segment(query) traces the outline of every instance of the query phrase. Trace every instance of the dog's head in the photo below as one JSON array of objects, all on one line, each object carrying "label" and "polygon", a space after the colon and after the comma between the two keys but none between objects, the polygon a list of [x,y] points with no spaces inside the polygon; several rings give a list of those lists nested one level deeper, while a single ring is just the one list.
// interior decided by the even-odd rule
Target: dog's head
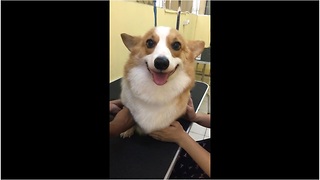
[{"label": "dog's head", "polygon": [[[176,30],[172,28],[168,27],[155,27],[147,32],[144,36],[133,36],[123,33],[121,35],[122,40],[131,53],[130,55],[130,59],[127,63],[127,66],[130,67],[143,66],[149,71],[154,83],[160,86],[166,84],[166,82],[170,80],[170,77],[175,75],[177,71],[183,71],[193,78],[194,74],[194,61],[197,56],[200,55],[204,48],[204,41],[188,41],[184,39],[180,33]],[[130,70],[126,67],[125,74]]]}]

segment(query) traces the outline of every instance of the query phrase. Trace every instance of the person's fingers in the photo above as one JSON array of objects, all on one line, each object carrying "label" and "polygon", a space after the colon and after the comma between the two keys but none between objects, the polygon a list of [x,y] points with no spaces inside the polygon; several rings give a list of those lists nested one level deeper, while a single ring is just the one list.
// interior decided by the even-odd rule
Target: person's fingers
[{"label": "person's fingers", "polygon": [[116,104],[119,108],[123,108],[124,105],[120,102],[121,103],[115,103],[115,106]]},{"label": "person's fingers", "polygon": [[188,105],[190,105],[192,102],[192,98],[190,97],[188,101]]},{"label": "person's fingers", "polygon": [[173,124],[172,122],[170,126],[176,126],[180,123],[178,121],[174,121]]},{"label": "person's fingers", "polygon": [[125,112],[130,112],[130,110],[125,106],[123,106],[123,110],[127,111]]},{"label": "person's fingers", "polygon": [[194,109],[192,106],[187,106],[187,111],[190,111]]},{"label": "person's fingers", "polygon": [[157,132],[153,132],[148,135],[157,140],[160,140],[160,136]]},{"label": "person's fingers", "polygon": [[116,99],[118,100],[112,100],[111,102],[121,108],[122,108],[123,105],[120,99]]},{"label": "person's fingers", "polygon": [[149,133],[149,137],[150,136],[154,138],[159,136],[155,133]]},{"label": "person's fingers", "polygon": [[192,98],[189,98],[188,105],[188,106],[193,107],[193,102]]},{"label": "person's fingers", "polygon": [[114,108],[115,108],[115,110],[111,112],[117,113],[119,109],[122,109],[123,107],[123,105],[121,101],[120,100],[120,99],[116,100],[113,100],[109,102],[110,104],[110,113],[111,111],[111,107]]},{"label": "person's fingers", "polygon": [[193,106],[193,101],[190,97],[190,105]]},{"label": "person's fingers", "polygon": [[172,128],[180,128],[181,126],[181,125],[178,121],[174,121],[170,126]]},{"label": "person's fingers", "polygon": [[110,113],[115,114],[116,114],[122,109],[117,106],[113,104],[110,104]]},{"label": "person's fingers", "polygon": [[112,108],[111,113],[113,114],[117,114],[120,110],[121,112],[121,109],[117,107],[113,107],[115,108]]}]

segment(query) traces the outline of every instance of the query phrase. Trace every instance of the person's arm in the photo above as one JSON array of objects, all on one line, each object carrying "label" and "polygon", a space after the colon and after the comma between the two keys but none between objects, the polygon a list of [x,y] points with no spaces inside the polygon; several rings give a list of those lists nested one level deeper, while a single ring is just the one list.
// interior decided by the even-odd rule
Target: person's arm
[{"label": "person's arm", "polygon": [[190,156],[199,166],[210,178],[210,153],[207,151],[201,146],[193,139],[187,134],[185,133],[178,142],[177,144],[187,152]]},{"label": "person's arm", "polygon": [[192,121],[195,122],[200,125],[205,127],[210,128],[210,114],[196,113],[196,116],[194,120]]},{"label": "person's arm", "polygon": [[134,126],[135,123],[131,114],[128,108],[124,107],[123,108],[123,109],[118,112],[114,118],[109,124],[109,130],[110,136],[117,136],[124,132],[133,126]]},{"label": "person's arm", "polygon": [[190,156],[199,166],[210,178],[210,153],[207,151],[202,147],[186,133],[181,125],[178,121],[175,121],[168,127],[164,129],[150,133],[149,135],[155,139],[162,141],[169,142],[174,142],[176,143],[187,152]]},{"label": "person's arm", "polygon": [[197,113],[195,112],[192,99],[190,98],[187,105],[187,109],[185,114],[185,118],[190,121],[192,122],[196,122],[196,123],[205,127],[210,128],[210,114]]}]

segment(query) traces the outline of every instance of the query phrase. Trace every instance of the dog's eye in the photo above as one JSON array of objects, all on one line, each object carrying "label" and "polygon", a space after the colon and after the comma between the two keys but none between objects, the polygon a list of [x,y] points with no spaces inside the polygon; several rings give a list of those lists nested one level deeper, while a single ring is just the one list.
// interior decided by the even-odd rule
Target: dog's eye
[{"label": "dog's eye", "polygon": [[177,51],[181,49],[181,45],[180,42],[173,42],[171,45],[173,49]]},{"label": "dog's eye", "polygon": [[146,42],[147,49],[148,48],[153,48],[155,46],[155,42],[151,39],[148,39]]}]

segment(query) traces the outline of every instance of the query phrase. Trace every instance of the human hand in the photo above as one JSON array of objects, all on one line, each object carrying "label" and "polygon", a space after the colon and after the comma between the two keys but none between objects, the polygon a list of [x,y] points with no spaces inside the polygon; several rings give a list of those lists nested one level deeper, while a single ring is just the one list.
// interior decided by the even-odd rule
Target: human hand
[{"label": "human hand", "polygon": [[181,125],[178,121],[175,121],[168,127],[161,130],[155,131],[149,134],[152,137],[157,140],[168,142],[174,142],[179,144],[179,143],[187,133],[186,133]]},{"label": "human hand", "polygon": [[124,132],[133,126],[134,126],[135,122],[134,123],[133,117],[130,112],[128,108],[124,106],[123,107],[122,109],[121,109],[110,123],[110,136],[116,136],[123,132]]},{"label": "human hand", "polygon": [[113,100],[109,102],[109,112],[114,115],[116,114],[122,109],[123,105],[121,101],[120,100],[120,99],[116,100]]},{"label": "human hand", "polygon": [[190,97],[187,105],[186,112],[184,116],[184,118],[185,118],[191,122],[195,122],[196,118],[196,112],[195,112],[192,98]]}]

